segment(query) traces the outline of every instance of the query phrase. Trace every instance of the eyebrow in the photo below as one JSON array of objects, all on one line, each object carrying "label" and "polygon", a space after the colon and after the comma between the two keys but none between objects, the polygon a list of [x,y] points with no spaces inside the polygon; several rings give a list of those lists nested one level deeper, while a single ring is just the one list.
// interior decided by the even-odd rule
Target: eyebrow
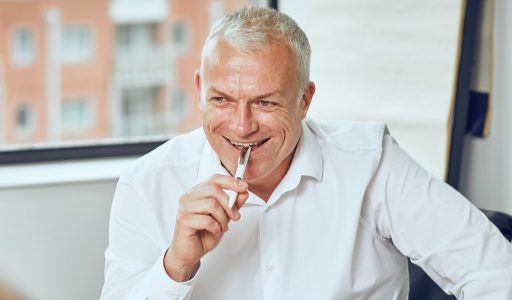
[{"label": "eyebrow", "polygon": [[[224,97],[229,99],[233,99],[233,97],[232,97],[218,89],[214,87],[211,87],[208,91],[208,93],[214,92]],[[275,95],[275,94],[279,94],[279,91],[277,90],[271,92],[263,94],[257,96],[250,100],[255,100],[259,99],[264,98]]]}]

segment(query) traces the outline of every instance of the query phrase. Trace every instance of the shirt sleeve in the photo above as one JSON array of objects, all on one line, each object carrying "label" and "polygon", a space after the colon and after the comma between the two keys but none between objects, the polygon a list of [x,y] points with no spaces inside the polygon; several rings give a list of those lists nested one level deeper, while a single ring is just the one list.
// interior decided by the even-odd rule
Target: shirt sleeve
[{"label": "shirt sleeve", "polygon": [[169,300],[188,299],[194,284],[194,278],[186,282],[178,283],[171,279],[164,270],[163,259],[166,249],[161,249],[156,240],[156,226],[154,222],[154,218],[139,195],[128,181],[121,178],[116,189],[111,212],[109,228],[109,244],[105,254],[105,280],[101,296],[102,300],[113,299],[164,299]]},{"label": "shirt sleeve", "polygon": [[421,167],[398,146],[390,136],[384,136],[382,159],[367,192],[367,197],[371,203],[377,232],[384,238],[390,239],[399,251],[410,258],[412,262],[420,266],[446,293],[453,294],[459,299],[512,299],[512,244],[508,242],[497,228],[489,221],[485,215],[458,192],[445,183],[435,178]]}]

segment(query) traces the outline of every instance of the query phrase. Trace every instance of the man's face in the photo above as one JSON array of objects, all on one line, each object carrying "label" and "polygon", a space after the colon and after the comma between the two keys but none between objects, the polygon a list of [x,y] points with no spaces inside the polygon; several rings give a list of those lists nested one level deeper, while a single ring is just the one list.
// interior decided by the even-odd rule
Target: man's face
[{"label": "man's face", "polygon": [[213,39],[207,46],[202,77],[196,72],[196,84],[200,92],[203,117],[203,128],[209,142],[220,158],[224,166],[231,174],[235,173],[242,144],[252,144],[250,160],[245,173],[244,180],[253,185],[266,185],[273,189],[286,173],[292,160],[294,151],[301,133],[301,121],[305,116],[314,92],[314,86],[311,82],[305,90],[299,89],[296,57],[284,43],[274,43],[257,52],[240,51],[222,39]]}]

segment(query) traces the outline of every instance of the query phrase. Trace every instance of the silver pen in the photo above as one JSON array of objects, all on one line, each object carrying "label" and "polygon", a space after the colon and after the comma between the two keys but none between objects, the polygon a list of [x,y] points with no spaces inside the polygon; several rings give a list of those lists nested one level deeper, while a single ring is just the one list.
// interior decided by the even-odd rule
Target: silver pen
[{"label": "silver pen", "polygon": [[[245,146],[241,151],[235,175],[235,179],[242,180],[245,172],[246,167],[248,163],[251,150],[251,146]],[[228,204],[230,208],[232,208],[235,202],[238,195],[238,193],[234,191],[224,189],[224,191],[228,194],[229,198],[229,200]]]}]

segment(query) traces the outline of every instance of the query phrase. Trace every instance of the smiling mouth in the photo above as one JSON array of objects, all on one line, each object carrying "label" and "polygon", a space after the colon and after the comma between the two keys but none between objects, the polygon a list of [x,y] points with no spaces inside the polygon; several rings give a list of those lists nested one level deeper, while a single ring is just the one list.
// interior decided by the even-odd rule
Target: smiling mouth
[{"label": "smiling mouth", "polygon": [[237,149],[240,150],[244,148],[249,146],[251,147],[251,151],[254,151],[255,150],[267,142],[271,138],[267,138],[259,141],[243,142],[239,142],[231,140],[227,138],[225,138],[229,143]]}]

